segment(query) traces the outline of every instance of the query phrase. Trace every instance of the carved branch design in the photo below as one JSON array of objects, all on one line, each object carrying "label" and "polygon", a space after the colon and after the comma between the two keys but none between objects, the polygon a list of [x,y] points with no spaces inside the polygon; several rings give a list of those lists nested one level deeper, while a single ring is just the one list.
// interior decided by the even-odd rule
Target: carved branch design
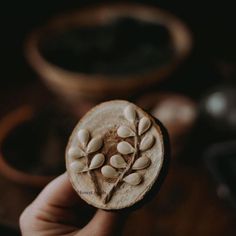
[{"label": "carved branch design", "polygon": [[[138,158],[141,151],[145,151],[152,147],[155,138],[151,135],[145,136],[141,140],[141,136],[151,127],[151,122],[148,118],[144,117],[138,121],[136,112],[132,106],[128,106],[124,111],[124,115],[127,120],[131,123],[131,127],[122,126],[118,128],[117,132],[120,137],[124,138],[134,136],[134,148],[129,143],[124,141],[119,143],[117,146],[117,151],[124,155],[132,153],[132,158],[123,171],[117,178],[115,182],[110,189],[106,194],[103,199],[103,203],[105,204],[109,202],[117,188],[120,183],[125,182],[132,185],[137,185],[141,182],[142,178],[141,174],[136,173],[130,174],[132,170],[144,169],[148,167],[150,163],[150,159],[146,157],[142,157]],[[116,164],[115,168],[120,168]]]},{"label": "carved branch design", "polygon": [[[69,150],[69,154],[72,158],[76,159],[71,163],[71,168],[73,168],[76,172],[77,173],[87,173],[89,176],[93,185],[95,195],[101,196],[101,192],[98,181],[96,177],[94,172],[92,170],[96,169],[102,166],[105,160],[104,154],[100,153],[96,154],[90,161],[90,158],[91,154],[97,151],[101,148],[103,144],[103,140],[101,138],[97,137],[90,139],[90,135],[88,131],[86,130],[80,130],[78,133],[78,147],[74,149],[73,147]],[[81,159],[85,159],[86,160],[86,164],[83,163]]]},{"label": "carved branch design", "polygon": [[[103,166],[106,157],[101,153],[93,154],[101,149],[103,145],[103,140],[99,137],[91,138],[89,132],[84,129],[79,131],[77,135],[78,143],[78,148],[70,147],[68,154],[75,160],[71,163],[71,167],[77,174],[87,173],[89,176],[93,185],[94,191],[95,194],[101,197],[101,191],[99,185],[99,183],[93,170],[97,169],[101,167],[101,173],[106,178],[111,178],[115,180],[108,192],[103,196],[102,200],[104,204],[108,203],[111,199],[119,185],[125,182],[126,183],[135,186],[141,183],[143,176],[138,171],[146,168],[150,165],[151,161],[149,157],[141,155],[153,146],[155,139],[153,135],[149,132],[147,132],[151,127],[152,124],[150,119],[146,117],[139,118],[134,106],[130,105],[124,109],[124,118],[129,122],[130,126],[121,125],[117,130],[117,135],[124,139],[116,145],[118,154],[111,156],[110,159],[110,164]],[[132,137],[134,142],[133,146],[128,142],[124,140],[129,137]],[[122,155],[130,155],[130,161],[127,163]]]}]

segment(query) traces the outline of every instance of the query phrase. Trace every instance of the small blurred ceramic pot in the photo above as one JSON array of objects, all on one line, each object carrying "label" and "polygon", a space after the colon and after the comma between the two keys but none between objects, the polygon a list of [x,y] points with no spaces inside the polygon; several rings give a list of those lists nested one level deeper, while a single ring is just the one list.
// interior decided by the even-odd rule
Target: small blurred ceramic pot
[{"label": "small blurred ceramic pot", "polygon": [[[164,79],[173,72],[174,69],[183,61],[190,51],[192,42],[190,33],[183,23],[176,17],[162,10],[157,8],[134,4],[113,4],[94,7],[76,11],[76,12],[57,17],[49,22],[46,26],[31,33],[26,42],[26,57],[33,68],[50,88],[61,97],[71,103],[75,103],[82,99],[91,99],[97,101],[114,98],[126,98]],[[63,32],[72,26],[77,27],[86,27],[101,26],[118,19],[127,17],[134,18],[146,22],[157,23],[163,25],[169,33],[174,51],[172,58],[168,63],[158,68],[152,69],[142,74],[138,73],[134,74],[114,75],[115,79],[110,78],[113,76],[106,74],[88,74],[80,72],[73,72],[60,67],[47,60],[41,53],[39,45],[47,38],[48,32]]]},{"label": "small blurred ceramic pot", "polygon": [[1,175],[2,175],[16,183],[21,184],[27,186],[42,188],[43,187],[55,177],[56,176],[35,175],[28,173],[18,169],[12,165],[8,162],[8,157],[4,156],[2,148],[3,144],[3,143],[10,133],[11,132],[17,127],[23,123],[29,121],[33,116],[34,112],[31,106],[22,106],[8,114],[4,117],[2,119],[0,122],[0,171]]},{"label": "small blurred ceramic pot", "polygon": [[160,120],[167,129],[170,137],[170,141],[172,150],[172,154],[175,156],[180,152],[184,145],[184,143],[188,134],[191,130],[196,120],[197,116],[197,108],[196,103],[189,98],[183,95],[174,93],[167,93],[161,92],[163,93],[155,93],[142,97],[138,102],[139,105],[145,109],[149,110],[153,116]]},{"label": "small blurred ceramic pot", "polygon": [[235,137],[236,131],[236,87],[235,83],[226,83],[217,86],[213,88],[203,97],[200,105],[201,109],[201,115],[208,125],[212,128],[219,133],[224,134],[228,137]]}]

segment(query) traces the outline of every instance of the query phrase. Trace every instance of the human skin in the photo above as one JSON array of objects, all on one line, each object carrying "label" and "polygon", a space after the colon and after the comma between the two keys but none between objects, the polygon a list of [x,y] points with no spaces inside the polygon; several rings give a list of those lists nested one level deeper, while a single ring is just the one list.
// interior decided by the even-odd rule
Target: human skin
[{"label": "human skin", "polygon": [[[111,236],[121,235],[122,230],[126,217],[126,213],[118,212],[105,211],[100,209],[96,211],[88,221],[86,212],[91,211],[91,207],[86,209],[86,205],[75,192],[70,183],[67,174],[65,173],[58,177],[46,186],[38,196],[23,212],[20,217],[20,228],[23,236],[67,236],[71,235],[76,236]],[[83,221],[87,220],[87,222]]]}]

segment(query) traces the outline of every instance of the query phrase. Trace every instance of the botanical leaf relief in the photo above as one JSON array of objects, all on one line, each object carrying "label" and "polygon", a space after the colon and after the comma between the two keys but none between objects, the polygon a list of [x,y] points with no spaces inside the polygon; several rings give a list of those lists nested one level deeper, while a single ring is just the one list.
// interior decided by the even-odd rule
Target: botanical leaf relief
[{"label": "botanical leaf relief", "polygon": [[102,166],[105,160],[105,158],[104,154],[100,153],[99,153],[95,155],[92,160],[89,166],[90,171],[91,170],[96,169]]},{"label": "botanical leaf relief", "polygon": [[117,131],[117,133],[119,137],[124,138],[135,136],[135,132],[130,128],[126,126],[123,125],[119,127]]},{"label": "botanical leaf relief", "polygon": [[109,165],[106,165],[102,167],[101,172],[104,177],[109,178],[114,178],[118,177],[119,174],[118,173],[114,168]]},{"label": "botanical leaf relief", "polygon": [[149,158],[145,156],[143,157],[141,157],[136,160],[132,167],[133,170],[139,170],[147,168],[151,163],[151,162],[150,158]]},{"label": "botanical leaf relief", "polygon": [[[123,110],[124,117],[129,123],[129,125],[122,125],[117,128],[117,134],[121,139],[129,138],[133,139],[132,144],[125,140],[123,140],[116,144],[117,153],[109,158],[109,162],[105,165],[105,157],[103,153],[98,153],[94,156],[93,153],[97,152],[102,148],[104,140],[100,137],[91,137],[90,133],[85,129],[80,130],[77,135],[78,143],[78,147],[71,147],[68,151],[68,155],[73,160],[69,167],[77,174],[88,173],[92,180],[95,192],[101,197],[101,193],[96,176],[93,171],[99,168],[104,179],[113,179],[113,183],[110,183],[110,189],[103,195],[102,200],[104,204],[110,201],[117,188],[122,184],[128,184],[132,186],[140,185],[144,177],[137,171],[147,169],[151,163],[150,158],[144,153],[154,145],[155,137],[148,131],[151,127],[152,123],[150,119],[146,117],[139,118],[134,106],[130,105]],[[130,157],[129,162],[123,157],[125,155]]]},{"label": "botanical leaf relief", "polygon": [[[117,131],[117,135],[122,138],[133,137],[134,140],[133,145],[128,142],[124,140],[117,144],[117,154],[110,157],[110,164],[111,170],[107,164],[106,167],[106,174],[103,166],[102,173],[105,178],[116,178],[116,180],[111,186],[109,190],[103,198],[103,204],[109,202],[119,185],[119,184],[124,183],[134,186],[138,185],[142,182],[143,176],[137,171],[145,169],[151,164],[151,159],[143,154],[152,147],[155,141],[154,136],[147,131],[151,128],[152,123],[150,119],[146,117],[139,118],[134,106],[130,105],[125,108],[123,113],[126,120],[129,121],[130,126],[123,126],[118,127]],[[131,157],[130,161],[127,164],[122,155],[130,155]]]},{"label": "botanical leaf relief", "polygon": [[118,169],[125,168],[127,165],[126,161],[124,159],[121,155],[117,154],[115,155],[113,155],[110,159],[110,165]]},{"label": "botanical leaf relief", "polygon": [[89,131],[85,129],[83,129],[78,131],[77,137],[78,145],[77,147],[70,147],[68,151],[68,155],[72,160],[71,164],[70,165],[71,170],[78,174],[81,173],[88,173],[91,179],[92,183],[94,187],[94,191],[97,195],[101,195],[101,191],[99,187],[98,182],[95,175],[92,170],[98,169],[99,168],[104,164],[105,160],[105,156],[101,153],[97,153],[96,155],[92,156],[94,152],[98,151],[102,148],[103,144],[103,139],[100,137],[96,137],[92,138],[90,135]]}]

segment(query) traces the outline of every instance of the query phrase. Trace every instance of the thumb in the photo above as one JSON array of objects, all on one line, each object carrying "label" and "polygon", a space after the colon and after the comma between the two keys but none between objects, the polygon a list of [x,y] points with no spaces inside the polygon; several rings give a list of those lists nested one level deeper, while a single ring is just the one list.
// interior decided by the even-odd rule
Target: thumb
[{"label": "thumb", "polygon": [[92,219],[84,228],[80,230],[77,236],[84,235],[108,236],[112,236],[121,235],[127,217],[127,213],[121,212],[115,212],[100,210],[98,210]]}]

